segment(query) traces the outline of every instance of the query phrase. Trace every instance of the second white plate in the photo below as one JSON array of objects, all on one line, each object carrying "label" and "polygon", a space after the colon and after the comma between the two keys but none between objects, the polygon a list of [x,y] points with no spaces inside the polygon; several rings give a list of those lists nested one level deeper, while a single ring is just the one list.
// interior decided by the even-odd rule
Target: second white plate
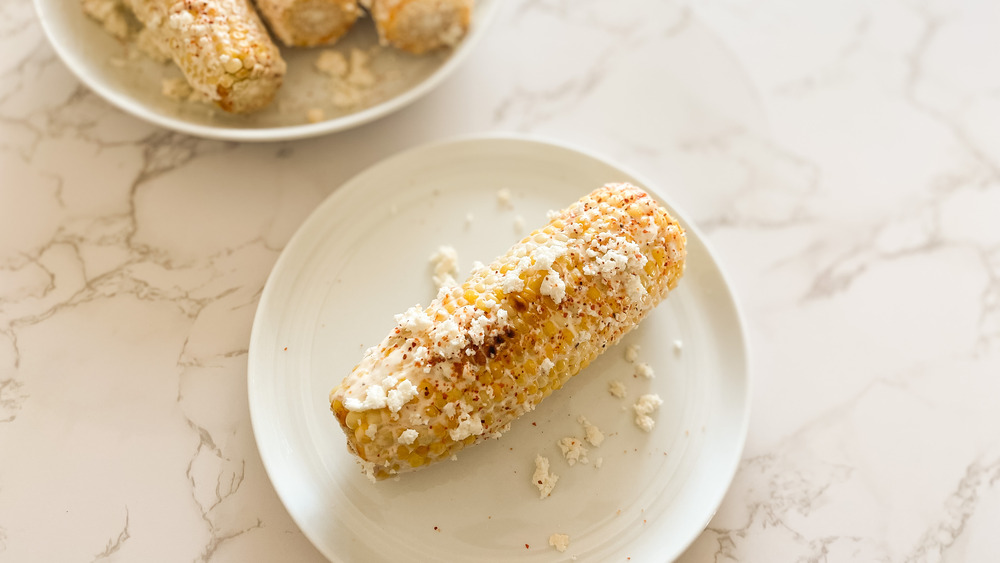
[{"label": "second white plate", "polygon": [[[723,274],[697,231],[670,204],[664,193],[600,158],[562,146],[524,138],[493,137],[458,140],[414,149],[382,162],[343,185],[312,214],[283,252],[268,281],[255,318],[249,356],[249,396],[252,421],[261,456],[276,489],[293,518],[318,549],[332,561],[472,561],[625,560],[673,560],[699,534],[715,512],[735,472],[746,435],[749,389],[747,354],[740,316]],[[642,186],[667,205],[688,230],[688,266],[679,287],[622,342],[640,344],[640,360],[654,367],[655,379],[636,378],[623,356],[624,345],[611,349],[500,438],[461,452],[458,459],[375,485],[367,481],[345,447],[345,439],[327,404],[328,391],[354,366],[365,348],[378,343],[393,325],[393,315],[416,303],[427,304],[435,294],[427,258],[441,244],[457,248],[464,277],[474,259],[487,263],[524,235],[515,226],[521,216],[528,231],[544,224],[546,210],[564,207],[601,184],[623,180]],[[590,464],[568,467],[555,443],[564,436],[581,436],[580,414],[602,429],[608,439],[589,453]],[[664,401],[650,434],[635,427],[631,406],[642,393],[658,393]],[[548,457],[560,479],[551,497],[541,500],[530,480],[536,452]],[[546,541],[551,533],[569,534],[570,547],[558,554]],[[611,397],[607,384],[620,379],[629,389],[626,400]],[[513,193],[510,207],[498,201],[497,192],[505,187]]]}]

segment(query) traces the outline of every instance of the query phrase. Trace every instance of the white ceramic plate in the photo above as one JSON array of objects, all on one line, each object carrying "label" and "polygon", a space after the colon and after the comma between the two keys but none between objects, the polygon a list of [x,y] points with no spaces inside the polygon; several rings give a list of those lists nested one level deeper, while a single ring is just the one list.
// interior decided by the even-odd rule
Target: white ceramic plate
[{"label": "white ceramic plate", "polygon": [[[260,455],[279,495],[304,534],[332,561],[487,561],[614,560],[663,561],[675,559],[704,528],[719,505],[737,467],[746,433],[749,388],[747,354],[740,316],[722,272],[697,231],[669,204],[668,195],[604,160],[566,147],[524,138],[494,137],[458,140],[417,148],[384,161],[341,186],[312,214],[284,250],[267,283],[255,317],[249,355],[249,404]],[[520,238],[514,218],[521,215],[529,229],[544,224],[546,210],[564,207],[596,187],[610,181],[628,181],[645,187],[667,204],[688,230],[688,267],[680,286],[634,331],[521,420],[504,437],[463,451],[456,461],[438,464],[392,481],[370,484],[345,448],[345,438],[327,404],[328,391],[355,365],[365,348],[378,343],[394,324],[393,315],[416,303],[428,303],[435,294],[427,258],[442,243],[457,248],[464,277],[473,260],[489,262]],[[577,416],[584,415],[608,436],[602,445],[589,451],[590,464],[568,467],[555,442],[565,436],[582,436]],[[654,430],[648,434],[635,427],[631,407],[640,394],[654,392],[664,399]],[[559,480],[552,496],[542,501],[530,480],[536,452],[548,457]],[[655,368],[655,379],[636,378],[622,355],[630,342],[641,345],[640,359]],[[546,544],[552,532],[571,536],[569,551],[560,554]],[[609,380],[622,380],[629,392],[625,401],[608,394]],[[513,192],[511,208],[499,204],[496,191],[506,187]]]},{"label": "white ceramic plate", "polygon": [[[317,136],[357,126],[384,116],[413,102],[434,88],[458,67],[485,32],[500,4],[500,0],[477,0],[469,33],[455,49],[419,56],[410,55],[390,48],[379,49],[370,66],[381,79],[363,104],[348,108],[334,107],[328,77],[314,70],[313,66],[320,49],[280,48],[288,66],[285,82],[273,103],[263,110],[244,116],[227,114],[210,104],[172,100],[162,94],[162,79],[182,76],[173,64],[159,64],[143,56],[136,56],[135,47],[116,40],[82,11],[79,0],[35,0],[36,9],[46,34],[58,54],[77,78],[109,102],[132,115],[170,129],[207,138],[243,141],[277,141]],[[369,49],[378,42],[372,21],[366,17],[361,19],[333,48],[347,53],[353,48]],[[306,113],[313,108],[324,109],[326,120],[316,123],[307,123]]]}]

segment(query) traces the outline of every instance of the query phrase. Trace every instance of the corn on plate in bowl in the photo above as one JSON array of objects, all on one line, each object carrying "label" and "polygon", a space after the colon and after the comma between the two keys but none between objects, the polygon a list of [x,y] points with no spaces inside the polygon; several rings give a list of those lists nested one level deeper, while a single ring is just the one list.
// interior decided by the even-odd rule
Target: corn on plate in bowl
[{"label": "corn on plate in bowl", "polygon": [[[287,70],[273,100],[252,113],[232,114],[219,108],[219,104],[198,100],[175,64],[164,64],[146,56],[142,40],[120,41],[84,12],[80,0],[34,0],[45,33],[58,54],[78,79],[106,100],[132,115],[170,129],[207,138],[242,141],[272,141],[312,137],[358,126],[402,108],[433,89],[459,66],[488,28],[501,0],[476,0],[467,35],[454,47],[417,55],[379,45],[378,33],[368,17],[357,23],[332,48],[280,48]],[[338,61],[321,60],[322,51],[336,51]],[[345,64],[341,72],[334,68]]]},{"label": "corn on plate in bowl", "polygon": [[[252,421],[262,458],[281,500],[310,540],[332,561],[408,560],[546,560],[557,556],[599,561],[620,557],[671,559],[681,552],[709,521],[736,469],[745,434],[749,380],[742,323],[724,277],[697,230],[650,185],[601,159],[572,149],[531,139],[494,137],[458,140],[416,149],[382,162],[339,188],[300,229],[277,262],[260,302],[251,340],[248,380]],[[687,266],[682,282],[639,326],[527,414],[513,422],[509,432],[421,470],[371,484],[345,446],[344,434],[329,410],[328,393],[349,372],[368,347],[376,345],[395,324],[393,315],[417,303],[429,304],[436,292],[427,258],[442,245],[454,245],[463,277],[474,261],[489,262],[529,232],[523,225],[544,225],[549,210],[562,208],[612,179],[639,185],[661,201],[687,231]],[[663,399],[648,431],[639,427],[635,405],[647,394]],[[537,457],[548,460],[548,473],[559,476],[548,496],[540,492],[535,476]],[[575,437],[587,446],[571,466],[559,443]],[[547,545],[552,534],[567,534],[570,544],[563,554]],[[598,446],[588,441],[590,424],[605,436]]]}]

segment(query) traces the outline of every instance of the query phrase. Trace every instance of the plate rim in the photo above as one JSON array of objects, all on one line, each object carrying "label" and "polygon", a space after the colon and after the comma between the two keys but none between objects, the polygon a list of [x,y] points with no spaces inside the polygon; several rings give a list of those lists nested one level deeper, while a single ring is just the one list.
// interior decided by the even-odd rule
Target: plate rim
[{"label": "plate rim", "polygon": [[717,253],[699,228],[689,220],[690,216],[663,194],[656,184],[650,183],[646,177],[600,153],[573,143],[542,135],[510,132],[464,134],[418,145],[395,153],[374,163],[342,183],[321,201],[300,224],[283,248],[267,277],[254,315],[248,349],[248,403],[251,425],[257,450],[266,474],[281,503],[295,524],[316,550],[331,562],[344,561],[327,554],[288,507],[272,476],[274,461],[268,461],[261,447],[258,426],[263,424],[254,413],[264,408],[255,397],[254,384],[257,378],[253,360],[256,354],[257,342],[263,329],[258,326],[263,316],[259,314],[276,286],[272,280],[289,255],[286,250],[296,244],[314,218],[325,214],[327,208],[336,206],[353,184],[379,169],[422,152],[436,150],[446,146],[497,140],[542,145],[570,151],[603,163],[633,177],[656,198],[670,207],[684,222],[686,229],[695,233],[718,271],[725,291],[732,305],[736,318],[736,327],[744,362],[743,376],[745,389],[742,401],[742,417],[732,464],[723,472],[726,477],[725,486],[720,489],[717,496],[705,504],[711,507],[704,520],[699,523],[698,532],[681,542],[683,547],[669,557],[671,562],[683,554],[701,535],[717,513],[734,480],[743,458],[748,434],[753,393],[753,373],[746,318],[724,265],[717,258]]},{"label": "plate rim", "polygon": [[[60,59],[74,77],[109,104],[136,118],[169,130],[211,140],[263,143],[304,139],[325,135],[357,127],[394,113],[422,98],[436,88],[456,71],[492,26],[503,0],[489,0],[482,8],[481,20],[476,30],[471,31],[441,66],[413,87],[385,101],[357,112],[317,123],[261,128],[216,127],[194,123],[164,115],[150,109],[127,94],[116,90],[83,71],[81,64],[68,46],[58,39],[47,14],[57,0],[33,0],[33,5],[44,35]],[[301,49],[279,45],[283,49]],[[81,10],[81,17],[88,18]]]}]

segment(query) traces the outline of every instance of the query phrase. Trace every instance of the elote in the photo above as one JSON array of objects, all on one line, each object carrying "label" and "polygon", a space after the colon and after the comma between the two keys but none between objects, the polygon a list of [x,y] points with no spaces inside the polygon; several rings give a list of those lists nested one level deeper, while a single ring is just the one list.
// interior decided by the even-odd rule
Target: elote
[{"label": "elote", "polygon": [[355,0],[257,0],[257,6],[273,32],[285,45],[307,47],[333,44],[351,28],[362,11]]},{"label": "elote", "polygon": [[455,46],[465,35],[469,26],[473,4],[473,0],[361,0],[362,5],[368,8],[382,42],[415,54],[421,54],[438,48]]},{"label": "elote", "polygon": [[150,37],[165,51],[178,66],[191,86],[227,112],[242,113],[258,110],[271,102],[282,82],[286,67],[285,63],[248,0],[128,0],[136,17],[147,29]]},{"label": "elote", "polygon": [[370,478],[381,479],[448,458],[464,447],[501,435],[515,418],[531,410],[636,325],[675,286],[683,273],[686,253],[684,231],[652,197],[630,184],[607,184],[560,212],[550,214],[549,224],[527,236],[490,265],[479,268],[460,286],[444,287],[426,309],[416,306],[396,316],[397,324],[379,346],[370,348],[356,367],[330,394],[331,408],[347,436],[348,449],[358,456]]}]

